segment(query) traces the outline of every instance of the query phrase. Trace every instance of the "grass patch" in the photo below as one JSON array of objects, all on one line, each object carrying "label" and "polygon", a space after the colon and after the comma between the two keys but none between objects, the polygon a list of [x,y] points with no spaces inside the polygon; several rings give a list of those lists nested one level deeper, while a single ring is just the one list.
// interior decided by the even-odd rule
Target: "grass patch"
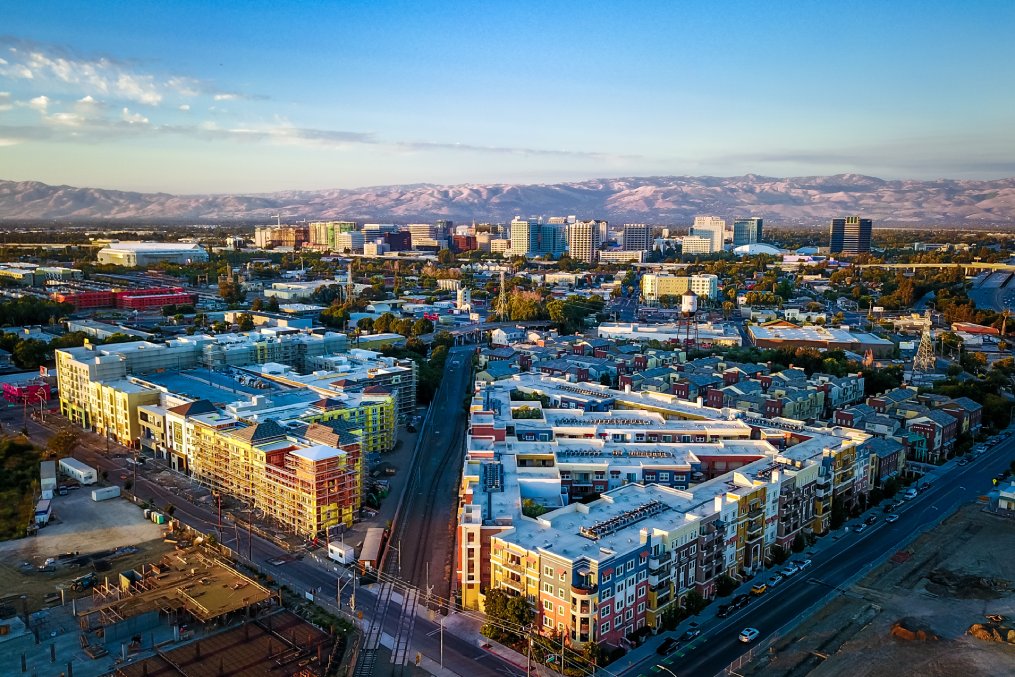
[{"label": "grass patch", "polygon": [[0,540],[7,540],[24,536],[27,528],[34,518],[35,498],[38,491],[40,454],[25,438],[0,438]]}]

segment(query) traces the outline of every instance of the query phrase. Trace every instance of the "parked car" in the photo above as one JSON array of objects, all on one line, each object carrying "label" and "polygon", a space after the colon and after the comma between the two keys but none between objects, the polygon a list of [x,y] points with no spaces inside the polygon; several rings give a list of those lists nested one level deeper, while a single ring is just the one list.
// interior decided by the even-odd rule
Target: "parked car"
[{"label": "parked car", "polygon": [[910,487],[904,492],[903,496],[903,500],[909,500],[913,499],[918,495],[918,491],[914,488]]},{"label": "parked car", "polygon": [[743,643],[749,643],[753,641],[760,635],[760,631],[755,628],[744,628],[739,635],[739,641]]},{"label": "parked car", "polygon": [[812,562],[810,559],[804,559],[799,562],[799,568],[802,572],[802,570],[811,566]]},{"label": "parked car", "polygon": [[869,527],[869,525],[865,523],[862,523],[858,525],[854,528],[855,533],[860,534],[867,530]]},{"label": "parked car", "polygon": [[751,599],[750,595],[743,594],[734,598],[731,603],[731,607],[735,609],[740,609],[745,607],[749,603]]},{"label": "parked car", "polygon": [[886,504],[883,508],[883,512],[886,513],[892,513],[897,505],[893,502],[891,502]]},{"label": "parked car", "polygon": [[675,638],[669,637],[662,642],[656,650],[659,655],[666,655],[673,651],[677,647],[678,643]]},{"label": "parked car", "polygon": [[750,593],[757,596],[762,595],[767,591],[767,586],[764,582],[760,582],[755,584],[751,587]]},{"label": "parked car", "polygon": [[877,522],[878,518],[876,515],[869,515],[865,520],[865,524],[870,525],[872,525]]},{"label": "parked car", "polygon": [[956,465],[960,466],[964,466],[968,465],[969,461],[965,458],[961,458]]},{"label": "parked car", "polygon": [[719,618],[725,618],[729,616],[732,612],[736,610],[731,604],[723,604],[718,607],[716,616]]},{"label": "parked car", "polygon": [[892,514],[887,516],[885,520],[887,524],[888,523],[893,523],[899,519],[899,515],[897,514]]},{"label": "parked car", "polygon": [[781,583],[785,578],[781,573],[777,573],[769,578],[767,582],[768,587],[775,587]]},{"label": "parked car", "polygon": [[798,563],[792,561],[788,562],[781,572],[784,577],[790,576],[800,571]]}]

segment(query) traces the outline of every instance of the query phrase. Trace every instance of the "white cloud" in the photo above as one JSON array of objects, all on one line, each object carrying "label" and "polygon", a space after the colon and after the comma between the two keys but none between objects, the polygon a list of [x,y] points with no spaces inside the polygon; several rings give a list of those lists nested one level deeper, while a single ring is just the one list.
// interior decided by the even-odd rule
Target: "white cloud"
[{"label": "white cloud", "polygon": [[81,127],[86,121],[85,117],[76,113],[66,112],[59,112],[45,117],[46,122],[56,125],[68,127]]},{"label": "white cloud", "polygon": [[10,138],[0,137],[0,147],[11,146],[21,143],[21,141],[17,139]]},{"label": "white cloud", "polygon": [[77,101],[77,103],[82,104],[92,104],[96,103],[96,99],[95,99],[90,95],[86,95]]},{"label": "white cloud", "polygon": [[97,94],[106,98],[151,106],[157,106],[169,100],[189,99],[204,95],[220,101],[241,99],[254,100],[267,97],[234,92],[223,92],[210,83],[186,76],[143,71],[134,63],[117,61],[106,57],[81,57],[55,46],[9,38],[0,38],[0,42],[15,42],[19,47],[9,47],[11,60],[0,59],[0,79],[48,81],[66,90]]},{"label": "white cloud", "polygon": [[47,96],[41,95],[31,99],[28,103],[29,107],[33,108],[40,111],[44,112],[47,110],[50,100]]},{"label": "white cloud", "polygon": [[184,112],[188,112],[191,108],[189,104],[183,104],[179,106],[179,110]]},{"label": "white cloud", "polygon": [[145,125],[149,124],[149,119],[146,117],[138,113],[132,113],[128,108],[124,107],[122,110],[122,119],[130,125]]}]

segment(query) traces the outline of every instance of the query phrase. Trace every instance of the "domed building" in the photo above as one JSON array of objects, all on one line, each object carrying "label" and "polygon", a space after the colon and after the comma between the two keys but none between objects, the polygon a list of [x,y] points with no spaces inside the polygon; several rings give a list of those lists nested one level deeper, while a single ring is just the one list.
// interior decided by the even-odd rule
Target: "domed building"
[{"label": "domed building", "polygon": [[734,254],[738,256],[751,256],[765,254],[775,256],[780,256],[783,252],[775,246],[762,243],[749,243],[751,244],[742,245],[733,249]]}]

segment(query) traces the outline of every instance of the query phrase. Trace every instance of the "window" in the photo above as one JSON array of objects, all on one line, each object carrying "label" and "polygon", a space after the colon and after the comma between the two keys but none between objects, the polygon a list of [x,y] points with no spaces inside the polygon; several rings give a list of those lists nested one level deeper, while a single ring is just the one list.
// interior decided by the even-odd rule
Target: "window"
[{"label": "window", "polygon": [[543,601],[543,608],[548,612],[552,612],[554,604],[550,601],[546,600],[547,601]]},{"label": "window", "polygon": [[670,473],[667,471],[663,471],[659,472],[659,481],[664,482],[668,482],[670,478]]},{"label": "window", "polygon": [[607,623],[603,623],[601,626],[601,634],[605,635],[609,633],[610,629],[610,625],[607,621]]},{"label": "window", "polygon": [[547,616],[543,616],[543,623],[544,627],[552,628],[554,624],[554,623],[553,619]]},{"label": "window", "polygon": [[621,616],[617,616],[614,620],[614,628],[620,628],[623,622],[623,618]]},{"label": "window", "polygon": [[565,594],[565,592],[563,588],[558,588],[558,597],[562,599],[566,599]]},{"label": "window", "polygon": [[628,572],[633,571],[635,563],[634,560],[629,560],[631,561],[628,561],[626,569]]},{"label": "window", "polygon": [[602,582],[604,583],[608,582],[611,578],[611,574],[609,573],[604,573],[601,578]]},{"label": "window", "polygon": [[631,620],[633,617],[634,613],[633,609],[628,609],[625,614],[625,620]]},{"label": "window", "polygon": [[544,566],[544,575],[549,577],[553,577],[554,573],[554,571],[553,567],[549,566]]},{"label": "window", "polygon": [[543,590],[544,592],[552,595],[554,590],[552,584],[547,583],[543,583]]},{"label": "window", "polygon": [[610,613],[611,609],[611,605],[607,604],[602,606],[600,610],[600,616],[605,619]]},{"label": "window", "polygon": [[561,571],[559,575],[559,579],[562,583],[563,582],[566,580],[566,575],[564,571]]},{"label": "window", "polygon": [[643,602],[638,605],[637,609],[638,613],[643,613],[645,610],[645,603]]},{"label": "window", "polygon": [[637,581],[642,581],[646,580],[647,576],[647,572],[643,571],[640,571],[637,576]]},{"label": "window", "polygon": [[565,611],[565,607],[561,605],[559,606],[558,607],[558,614],[562,616],[564,616],[566,612]]}]

